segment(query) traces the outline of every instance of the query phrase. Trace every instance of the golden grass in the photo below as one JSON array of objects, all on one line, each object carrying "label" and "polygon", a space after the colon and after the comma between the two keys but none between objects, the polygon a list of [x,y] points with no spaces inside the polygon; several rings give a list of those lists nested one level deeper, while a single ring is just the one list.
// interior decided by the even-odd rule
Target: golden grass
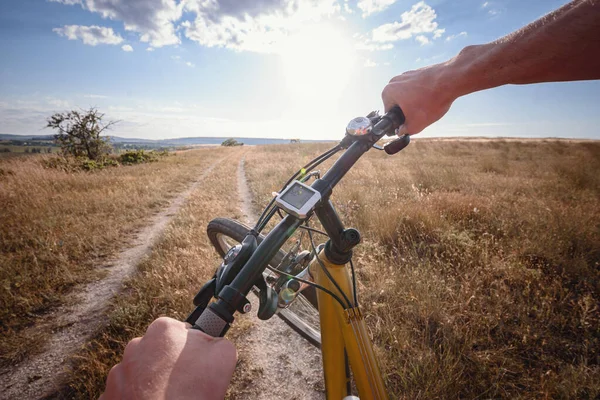
[{"label": "golden grass", "polygon": [[220,156],[220,152],[206,149],[179,153],[175,156],[166,157],[155,163],[108,169],[91,173],[68,173],[41,167],[45,156],[34,156],[5,160],[0,163],[0,356],[0,364],[16,363],[41,345],[45,334],[41,332],[34,336],[24,336],[23,329],[33,324],[42,316],[62,303],[74,285],[96,279],[101,273],[93,267],[127,243],[127,236],[146,223],[148,218]]},{"label": "golden grass", "polygon": [[[452,398],[596,398],[600,393],[600,268],[600,144],[547,141],[428,142],[424,140],[415,142],[396,157],[374,152],[363,158],[334,191],[333,200],[347,225],[359,228],[364,241],[355,251],[361,303],[367,311],[367,320],[382,360],[391,398],[421,399]],[[264,203],[289,175],[309,159],[325,149],[325,145],[270,146],[247,157],[247,172],[251,178],[250,187],[259,203]]]},{"label": "golden grass", "polygon": [[192,300],[199,289],[213,274],[220,261],[206,234],[206,226],[211,219],[224,215],[240,219],[236,172],[240,156],[245,149],[221,149],[217,154],[225,157],[199,185],[170,224],[148,258],[139,265],[137,274],[127,281],[124,292],[113,302],[108,323],[85,348],[77,354],[71,376],[64,389],[54,396],[62,398],[96,398],[102,393],[109,369],[121,360],[123,350],[128,341],[143,334],[151,321],[160,316],[169,316],[183,321],[193,309]]},{"label": "golden grass", "polygon": [[[393,158],[373,151],[363,158],[334,191],[333,200],[346,224],[360,229],[364,240],[355,252],[360,297],[382,364],[391,398],[421,399],[452,398],[594,398],[600,395],[600,318],[598,306],[600,298],[599,262],[600,258],[600,144],[547,141],[431,142],[421,139]],[[215,216],[240,217],[236,186],[236,167],[241,154],[245,153],[247,175],[257,208],[264,205],[291,173],[328,146],[323,144],[302,144],[227,150],[227,161],[220,164],[193,194],[136,275],[128,281],[125,292],[115,300],[107,325],[78,356],[67,388],[56,396],[70,398],[95,398],[102,391],[107,372],[120,358],[126,341],[141,334],[153,319],[164,314],[182,320],[191,309],[192,297],[219,262],[205,234],[206,225]],[[37,226],[33,217],[22,221],[22,232]],[[9,173],[0,173],[0,184],[15,177]],[[64,258],[71,260],[72,254],[65,250]]]}]

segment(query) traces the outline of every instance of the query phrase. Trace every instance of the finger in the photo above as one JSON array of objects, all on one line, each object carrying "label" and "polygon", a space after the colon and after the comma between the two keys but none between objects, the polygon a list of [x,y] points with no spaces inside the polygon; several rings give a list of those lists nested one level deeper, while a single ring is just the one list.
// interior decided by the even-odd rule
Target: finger
[{"label": "finger", "polygon": [[390,109],[396,105],[396,102],[391,98],[389,94],[388,95],[385,89],[384,89],[382,94],[381,95],[381,99],[383,102],[383,112],[385,113],[389,111]]},{"label": "finger", "polygon": [[126,384],[121,364],[116,364],[118,365],[113,366],[109,372],[106,383],[105,391],[103,395],[108,398],[120,398],[119,394],[123,392]]},{"label": "finger", "polygon": [[396,104],[392,97],[391,93],[391,89],[392,91],[391,85],[387,85],[382,92],[382,99],[384,106],[384,112],[386,112],[390,110]]},{"label": "finger", "polygon": [[160,317],[151,323],[146,332],[146,335],[151,334],[157,334],[161,336],[167,332],[171,330],[186,330],[186,324],[180,321],[175,320],[167,317]]},{"label": "finger", "polygon": [[131,357],[134,353],[135,355],[136,350],[139,346],[140,343],[142,339],[138,337],[131,340],[127,345],[124,351],[123,358],[124,359]]},{"label": "finger", "polygon": [[408,130],[406,124],[404,124],[400,126],[397,132],[398,137],[399,136],[402,136],[408,134]]}]

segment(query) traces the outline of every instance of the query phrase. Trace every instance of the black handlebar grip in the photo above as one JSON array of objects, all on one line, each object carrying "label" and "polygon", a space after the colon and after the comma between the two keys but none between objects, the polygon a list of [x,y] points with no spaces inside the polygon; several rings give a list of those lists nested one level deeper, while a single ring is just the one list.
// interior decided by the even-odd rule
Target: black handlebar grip
[{"label": "black handlebar grip", "polygon": [[406,119],[404,114],[401,108],[397,105],[395,105],[383,116],[388,118],[392,121],[393,127],[393,128],[392,132],[387,135],[393,135],[395,130],[399,128],[404,123]]},{"label": "black handlebar grip", "polygon": [[202,313],[192,325],[192,329],[198,329],[213,337],[222,337],[225,335],[233,321],[232,317],[223,316],[219,308],[216,303],[211,303]]},{"label": "black handlebar grip", "polygon": [[397,153],[406,147],[410,142],[410,136],[408,135],[403,135],[403,136],[384,145],[384,149],[387,154],[392,155]]}]

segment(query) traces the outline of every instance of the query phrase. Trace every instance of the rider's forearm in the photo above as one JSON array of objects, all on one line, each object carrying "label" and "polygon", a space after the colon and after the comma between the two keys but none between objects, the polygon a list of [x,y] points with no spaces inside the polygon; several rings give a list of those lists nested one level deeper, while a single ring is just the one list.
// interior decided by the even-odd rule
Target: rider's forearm
[{"label": "rider's forearm", "polygon": [[596,79],[600,78],[600,0],[584,0],[572,2],[519,30],[489,44],[465,47],[457,56],[446,63],[446,77],[452,84],[455,98],[466,94],[507,84],[524,84],[545,82]]}]

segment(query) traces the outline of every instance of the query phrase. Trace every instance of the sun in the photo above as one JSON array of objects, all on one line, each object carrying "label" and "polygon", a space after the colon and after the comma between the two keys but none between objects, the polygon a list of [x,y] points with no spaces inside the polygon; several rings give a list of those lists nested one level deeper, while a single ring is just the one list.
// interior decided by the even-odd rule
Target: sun
[{"label": "sun", "polygon": [[356,62],[356,53],[349,36],[344,34],[343,30],[328,24],[307,26],[289,37],[283,44],[280,53],[284,75],[288,91],[296,106],[301,105],[308,108],[331,107],[339,100],[345,87],[349,84]]}]

